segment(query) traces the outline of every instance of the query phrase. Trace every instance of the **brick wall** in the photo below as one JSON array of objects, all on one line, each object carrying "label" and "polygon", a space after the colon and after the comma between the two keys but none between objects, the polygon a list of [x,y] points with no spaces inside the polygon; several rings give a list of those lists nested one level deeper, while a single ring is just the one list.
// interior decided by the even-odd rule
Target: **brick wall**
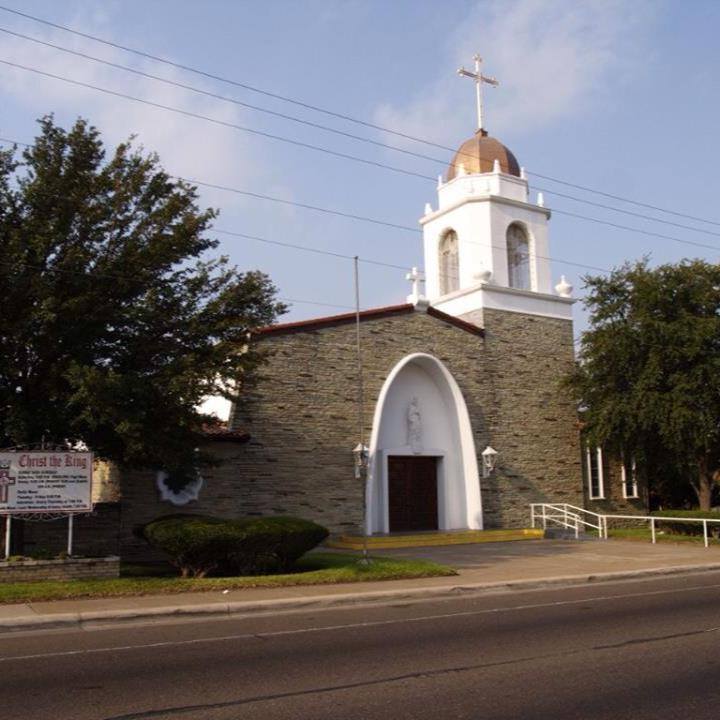
[{"label": "brick wall", "polygon": [[[75,515],[74,520],[73,545],[73,554],[88,557],[102,557],[119,554],[119,525],[120,505],[116,502],[96,504],[92,513]],[[45,551],[56,554],[67,549],[68,520],[67,516],[50,521],[39,521],[12,519],[12,534],[11,553],[22,555],[40,551]],[[0,546],[4,554],[4,531],[0,539]],[[4,530],[4,519],[2,525]]]},{"label": "brick wall", "polygon": [[56,580],[113,578],[119,577],[119,557],[106,558],[55,560],[29,560],[12,562],[0,561],[0,582],[16,582]]}]

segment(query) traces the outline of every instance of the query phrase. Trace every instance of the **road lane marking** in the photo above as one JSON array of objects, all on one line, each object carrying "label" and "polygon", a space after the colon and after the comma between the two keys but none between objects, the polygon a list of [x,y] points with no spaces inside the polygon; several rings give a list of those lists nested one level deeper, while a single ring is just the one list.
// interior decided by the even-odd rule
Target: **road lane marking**
[{"label": "road lane marking", "polygon": [[[361,622],[262,632],[252,632],[220,636],[158,642],[61,651],[0,657],[0,663],[56,657],[64,657],[139,650],[252,639],[267,639],[278,637],[344,630],[433,621],[452,618],[507,613],[535,609],[566,606],[669,594],[676,594],[716,589],[720,588],[720,584],[714,584],[672,589],[598,596],[587,598],[482,609],[413,617]],[[701,632],[713,632],[719,628],[712,628]],[[12,639],[11,635],[0,639]]]}]

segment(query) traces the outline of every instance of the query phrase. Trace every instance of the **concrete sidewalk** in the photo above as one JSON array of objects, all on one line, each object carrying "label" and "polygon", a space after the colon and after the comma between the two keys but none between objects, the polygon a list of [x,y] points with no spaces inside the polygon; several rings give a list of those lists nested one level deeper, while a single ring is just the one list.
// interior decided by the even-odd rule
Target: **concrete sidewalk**
[{"label": "concrete sidewalk", "polygon": [[458,568],[459,576],[449,577],[346,584],[247,589],[135,597],[74,600],[0,605],[0,633],[25,630],[95,626],[108,623],[149,621],[164,619],[263,613],[399,600],[451,597],[478,594],[697,572],[720,571],[720,548],[681,544],[658,544],[610,540],[577,542],[542,540],[458,546],[377,551],[377,555],[427,558]]}]

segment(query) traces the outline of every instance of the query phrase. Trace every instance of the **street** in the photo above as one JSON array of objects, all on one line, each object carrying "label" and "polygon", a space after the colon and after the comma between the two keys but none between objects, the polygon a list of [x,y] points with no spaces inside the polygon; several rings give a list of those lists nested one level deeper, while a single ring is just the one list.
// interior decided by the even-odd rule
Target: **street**
[{"label": "street", "polygon": [[447,600],[190,622],[10,635],[0,637],[0,687],[4,720],[156,718],[220,719],[241,718],[598,718],[716,718],[720,692],[720,610],[718,603],[720,572],[679,577]]}]

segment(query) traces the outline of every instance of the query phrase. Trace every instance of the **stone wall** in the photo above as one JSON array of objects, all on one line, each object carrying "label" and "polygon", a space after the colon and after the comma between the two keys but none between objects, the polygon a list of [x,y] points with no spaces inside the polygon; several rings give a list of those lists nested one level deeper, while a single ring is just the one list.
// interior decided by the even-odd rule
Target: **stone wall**
[{"label": "stone wall", "polygon": [[493,389],[492,402],[486,410],[492,446],[498,453],[498,470],[492,477],[483,480],[483,508],[486,528],[527,526],[529,522],[529,502],[561,502],[583,506],[581,458],[576,406],[569,393],[561,387],[562,380],[572,369],[574,360],[572,323],[566,320],[486,309],[481,313],[472,313],[462,318],[484,326],[488,379]]},{"label": "stone wall", "polygon": [[15,582],[114,578],[119,577],[120,560],[118,556],[103,558],[76,558],[61,560],[40,560],[0,561],[0,582]]},{"label": "stone wall", "polygon": [[122,471],[122,489],[120,506],[119,547],[123,560],[159,560],[164,558],[161,554],[152,550],[142,538],[137,537],[136,532],[140,526],[161,516],[186,513],[195,513],[213,515],[221,517],[234,517],[245,513],[243,502],[245,491],[243,476],[239,469],[245,445],[224,441],[208,441],[200,449],[211,454],[218,460],[217,466],[202,469],[203,485],[198,499],[182,506],[176,506],[166,501],[162,501],[156,483],[156,472],[148,470]]},{"label": "stone wall", "polygon": [[[590,499],[587,464],[583,452],[583,489],[586,508],[594,512],[612,514],[634,514],[649,515],[649,501],[646,483],[638,479],[638,498],[625,498],[623,493],[622,468],[620,459],[610,456],[608,452],[603,452],[603,471],[604,499]],[[615,521],[614,526],[619,527],[619,521]]]},{"label": "stone wall", "polygon": [[[120,504],[116,503],[100,503],[95,505],[92,513],[74,515],[73,554],[88,557],[101,557],[119,554]],[[55,554],[67,550],[68,521],[67,516],[49,521],[23,520],[14,518],[11,525],[12,531],[11,554],[27,555],[42,551]],[[4,554],[4,531],[0,540],[0,546]]]},{"label": "stone wall", "polygon": [[[260,341],[269,354],[268,361],[245,390],[243,404],[234,409],[231,427],[248,431],[251,440],[245,444],[211,444],[222,464],[203,473],[206,482],[198,500],[179,509],[159,499],[152,473],[136,473],[123,478],[120,544],[123,558],[148,558],[148,546],[133,536],[134,527],[158,516],[179,512],[198,512],[224,516],[291,514],[314,520],[336,533],[361,532],[363,485],[354,477],[352,450],[358,441],[357,366],[354,323],[306,327],[265,335]],[[418,310],[362,319],[361,334],[365,402],[363,422],[366,443],[370,438],[374,410],[383,384],[393,367],[409,353],[431,353],[449,368],[465,397],[478,456],[489,443],[499,452],[499,472],[481,483],[486,528],[529,526],[529,502],[551,501],[582,503],[580,456],[574,405],[558,387],[558,380],[572,365],[572,330],[570,322],[506,313],[486,313],[486,338]]]}]

